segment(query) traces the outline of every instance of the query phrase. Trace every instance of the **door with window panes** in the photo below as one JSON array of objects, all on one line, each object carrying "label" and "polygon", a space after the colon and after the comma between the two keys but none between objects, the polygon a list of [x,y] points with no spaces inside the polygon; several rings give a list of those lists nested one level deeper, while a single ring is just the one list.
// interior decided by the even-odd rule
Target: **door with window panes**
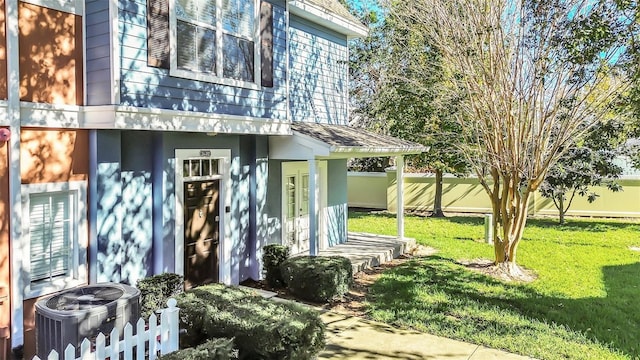
[{"label": "door with window panes", "polygon": [[283,163],[283,222],[284,226],[283,233],[283,245],[288,246],[291,250],[291,254],[308,253],[310,249],[309,222],[309,177],[308,166],[306,162],[293,162],[291,163]]},{"label": "door with window panes", "polygon": [[183,160],[184,228],[184,271],[185,289],[219,281],[220,215],[220,186],[221,178],[218,171],[218,159],[202,158],[193,158]]}]

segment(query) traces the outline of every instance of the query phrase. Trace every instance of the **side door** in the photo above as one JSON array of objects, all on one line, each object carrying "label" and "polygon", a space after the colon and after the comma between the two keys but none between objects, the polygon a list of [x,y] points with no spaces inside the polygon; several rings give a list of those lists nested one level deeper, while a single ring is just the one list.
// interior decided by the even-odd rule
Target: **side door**
[{"label": "side door", "polygon": [[283,163],[283,222],[284,226],[283,233],[283,245],[289,246],[292,254],[308,253],[310,249],[309,228],[309,174],[306,162],[293,162],[291,163]]}]

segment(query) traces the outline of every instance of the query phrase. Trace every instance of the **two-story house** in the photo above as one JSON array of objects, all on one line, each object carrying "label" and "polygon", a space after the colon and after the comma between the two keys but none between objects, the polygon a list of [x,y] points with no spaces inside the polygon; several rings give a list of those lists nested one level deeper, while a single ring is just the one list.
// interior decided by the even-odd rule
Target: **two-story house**
[{"label": "two-story house", "polygon": [[347,240],[347,159],[352,157],[397,156],[423,151],[420,145],[348,127],[348,40],[366,35],[367,29],[335,0],[0,0],[0,163],[0,334],[5,352],[24,343],[26,359],[34,352],[34,304],[39,298],[70,287],[108,281],[134,284],[140,278],[170,271],[185,275],[185,288],[212,282],[236,284],[248,278],[260,278],[260,250],[266,243],[287,243],[294,253],[312,253]]}]

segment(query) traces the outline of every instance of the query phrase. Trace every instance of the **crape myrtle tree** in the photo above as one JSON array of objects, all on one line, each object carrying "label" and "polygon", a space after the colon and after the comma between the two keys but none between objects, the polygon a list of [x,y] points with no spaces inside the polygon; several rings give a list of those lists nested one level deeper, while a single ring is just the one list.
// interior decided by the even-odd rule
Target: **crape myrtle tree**
[{"label": "crape myrtle tree", "polygon": [[600,196],[593,189],[597,186],[603,186],[613,192],[622,191],[622,186],[616,181],[624,170],[614,161],[624,153],[625,125],[622,121],[612,120],[595,125],[584,140],[571,144],[569,148],[549,170],[539,190],[542,196],[551,199],[558,210],[560,224],[565,224],[565,216],[576,196],[585,197],[590,204]]},{"label": "crape myrtle tree", "polygon": [[580,138],[600,121],[626,89],[629,82],[611,80],[624,78],[622,66],[628,59],[627,52],[633,35],[629,29],[636,25],[636,3],[632,1],[588,0],[391,0],[391,15],[407,22],[407,28],[420,30],[437,50],[447,78],[441,91],[464,95],[458,119],[465,138],[460,147],[491,200],[493,214],[495,269],[517,278],[525,275],[516,264],[516,254],[527,220],[527,206],[531,196],[541,185],[548,170],[576,139]]}]

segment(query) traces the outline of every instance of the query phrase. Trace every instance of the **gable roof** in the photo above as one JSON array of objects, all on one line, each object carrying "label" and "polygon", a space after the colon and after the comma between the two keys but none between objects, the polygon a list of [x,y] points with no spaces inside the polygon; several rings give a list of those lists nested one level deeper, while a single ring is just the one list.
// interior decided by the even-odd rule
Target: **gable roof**
[{"label": "gable roof", "polygon": [[368,34],[368,28],[363,24],[353,15],[337,0],[289,0],[289,11],[294,14],[334,30],[350,38],[363,37]]}]

